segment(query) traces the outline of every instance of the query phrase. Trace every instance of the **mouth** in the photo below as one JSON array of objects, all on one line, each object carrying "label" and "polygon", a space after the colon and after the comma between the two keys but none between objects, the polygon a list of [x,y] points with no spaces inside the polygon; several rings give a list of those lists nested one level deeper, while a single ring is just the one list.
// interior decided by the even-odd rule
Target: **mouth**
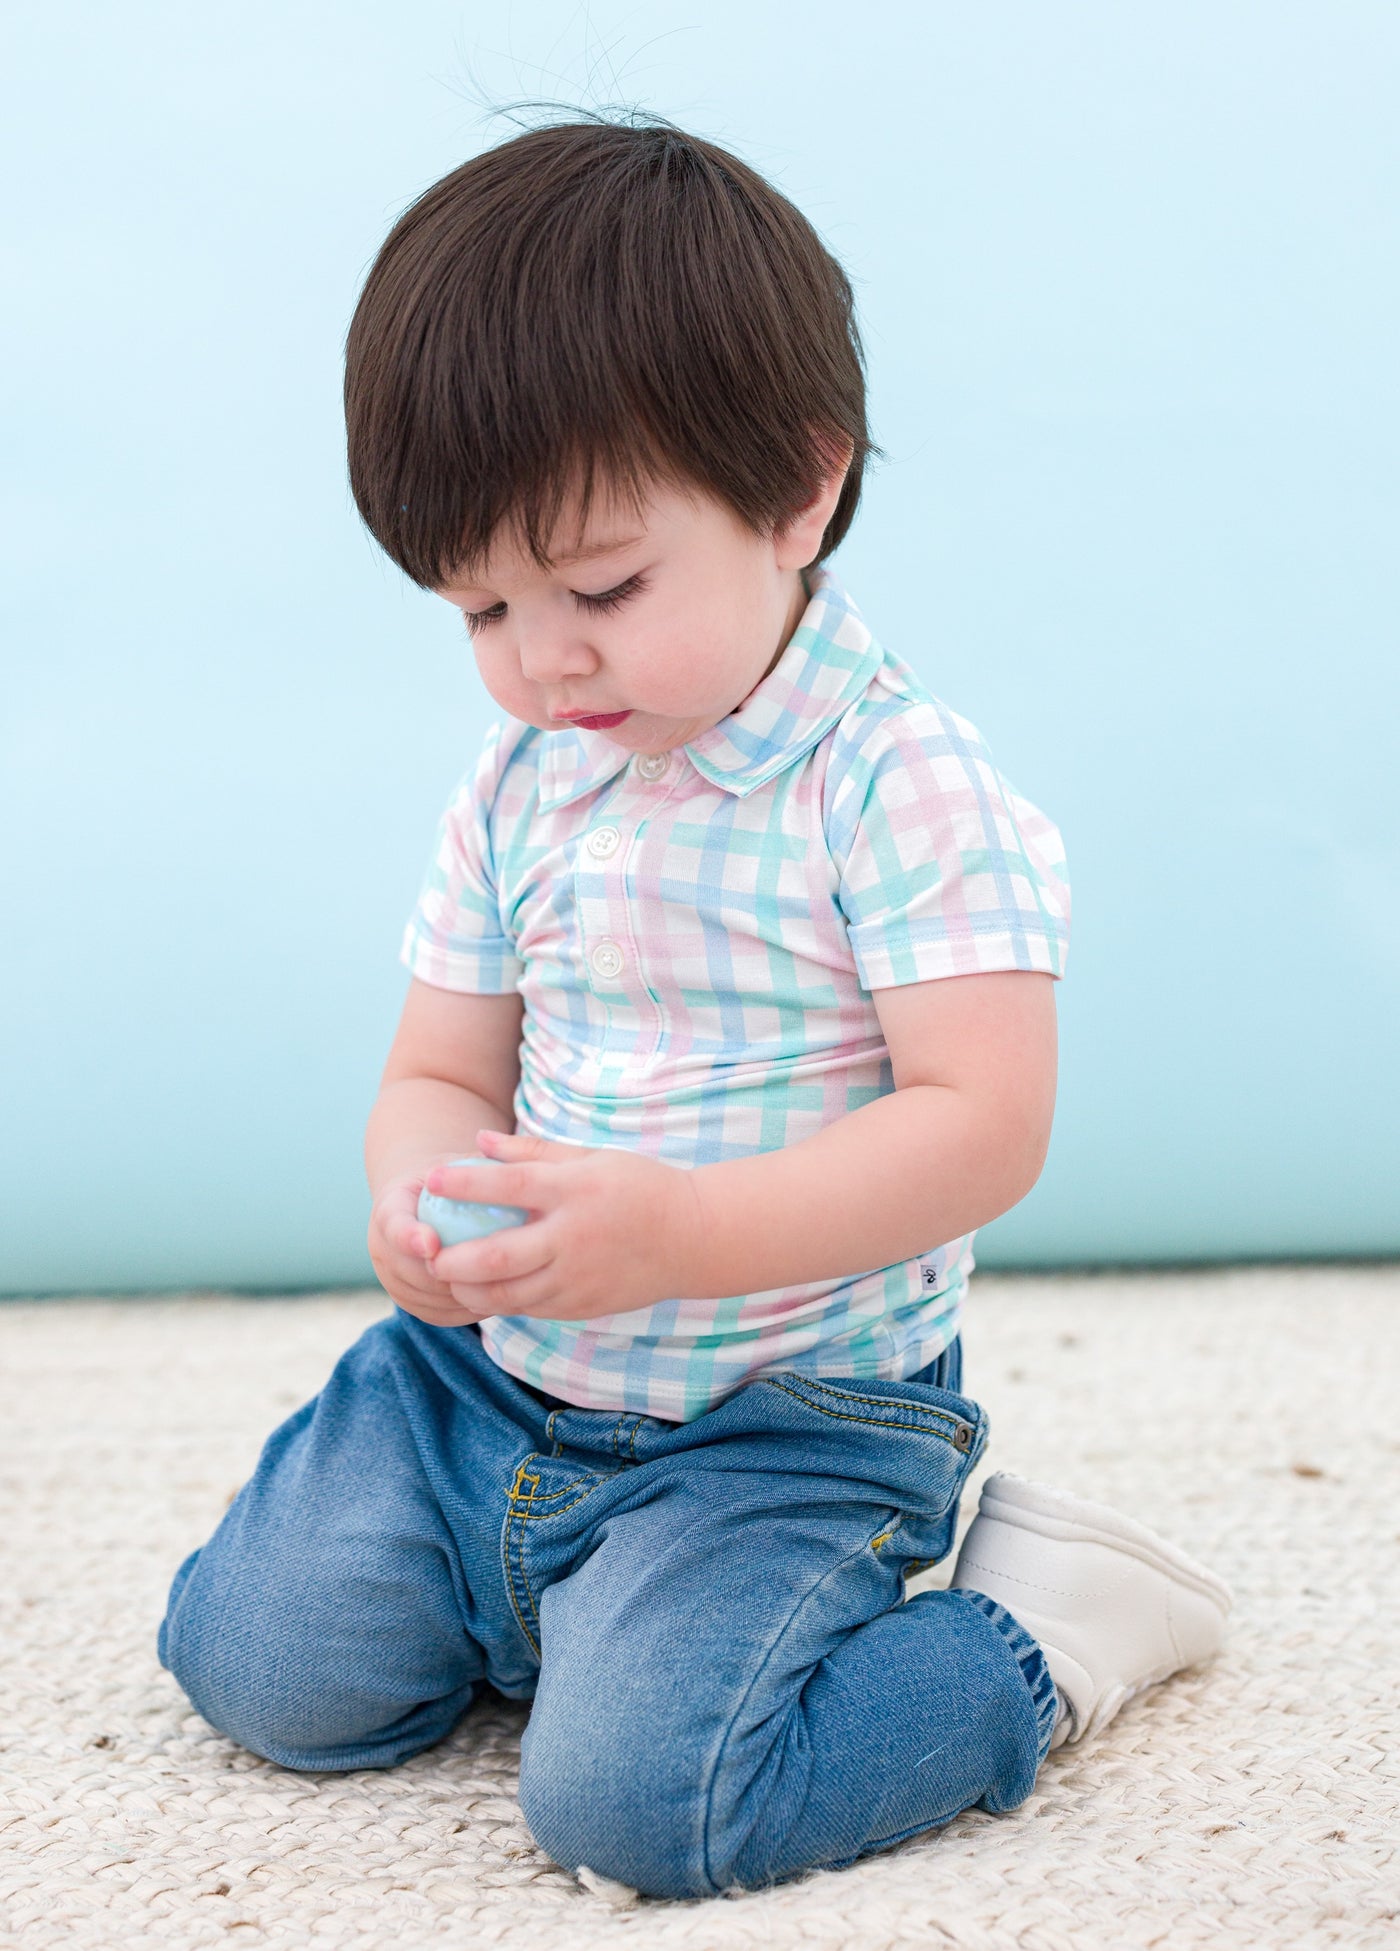
[{"label": "mouth", "polygon": [[573,725],[584,729],[595,730],[605,730],[617,727],[632,715],[630,710],[599,714],[585,714],[571,713],[556,715],[554,722]]}]

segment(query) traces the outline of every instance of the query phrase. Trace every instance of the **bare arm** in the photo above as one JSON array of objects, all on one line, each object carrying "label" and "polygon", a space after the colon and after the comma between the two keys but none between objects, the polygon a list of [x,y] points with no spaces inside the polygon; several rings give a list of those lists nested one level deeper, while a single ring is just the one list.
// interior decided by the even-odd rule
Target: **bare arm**
[{"label": "bare arm", "polygon": [[1038,1179],[1048,1148],[1056,1086],[1057,1032],[1053,978],[1026,971],[936,980],[873,992],[897,1088],[797,1144],[753,1158],[704,1167],[691,1175],[703,1214],[697,1272],[701,1285],[683,1291],[727,1295],[847,1275],[910,1259],[995,1218],[1021,1200]]},{"label": "bare arm", "polygon": [[447,991],[413,980],[365,1133],[365,1166],[374,1203],[369,1230],[370,1254],[381,1283],[397,1302],[428,1319],[461,1319],[446,1288],[427,1271],[428,1243],[436,1248],[436,1236],[416,1221],[417,1197],[431,1166],[477,1151],[482,1129],[508,1133],[515,1127],[511,1107],[518,1078],[522,1004],[519,995],[473,995]]},{"label": "bare arm", "polygon": [[415,980],[411,983],[365,1134],[365,1163],[371,1191],[376,1194],[387,1178],[415,1168],[422,1160],[472,1148],[481,1127],[508,1132],[515,1128],[511,1107],[519,1075],[519,1044],[523,1010],[519,994],[477,995],[450,992]]}]

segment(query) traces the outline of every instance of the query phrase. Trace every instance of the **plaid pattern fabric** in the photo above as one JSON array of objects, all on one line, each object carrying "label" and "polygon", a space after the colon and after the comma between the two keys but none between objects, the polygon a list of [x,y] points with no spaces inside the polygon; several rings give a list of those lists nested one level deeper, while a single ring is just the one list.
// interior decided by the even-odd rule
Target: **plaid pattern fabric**
[{"label": "plaid pattern fabric", "polygon": [[[1059,831],[1000,777],[974,727],[933,698],[904,664],[881,649],[831,572],[815,570],[803,619],[774,669],[728,718],[669,755],[631,755],[599,733],[500,724],[442,818],[433,860],[401,952],[414,977],[449,990],[523,993],[522,1073],[514,1107],[519,1130],[566,1142],[629,1147],[688,1168],[789,1145],[894,1088],[871,989],[1008,968],[1063,973],[1070,901]],[[486,1349],[510,1373],[578,1405],[689,1421],[761,1371],[900,1378],[923,1368],[952,1340],[973,1254],[970,1234],[912,1260],[852,1277],[718,1299],[665,1301],[646,1310],[574,1322],[517,1317],[482,1322]]]}]

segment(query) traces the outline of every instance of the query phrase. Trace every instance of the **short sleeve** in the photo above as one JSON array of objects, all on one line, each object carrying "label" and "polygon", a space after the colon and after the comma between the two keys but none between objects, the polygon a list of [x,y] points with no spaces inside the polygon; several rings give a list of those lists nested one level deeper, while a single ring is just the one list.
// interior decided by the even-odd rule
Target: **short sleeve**
[{"label": "short sleeve", "polygon": [[433,986],[465,993],[504,994],[517,989],[523,970],[502,921],[490,830],[490,815],[498,793],[502,768],[501,727],[492,727],[475,772],[463,780],[439,822],[432,858],[404,937],[399,957],[413,976]]},{"label": "short sleeve", "polygon": [[828,839],[839,873],[839,897],[860,982],[868,991],[957,975],[1021,969],[1063,976],[1068,945],[1070,894],[1061,836],[1052,822],[1001,778],[976,728],[928,696],[898,699],[850,728],[844,753],[832,755],[839,779],[828,817]]}]

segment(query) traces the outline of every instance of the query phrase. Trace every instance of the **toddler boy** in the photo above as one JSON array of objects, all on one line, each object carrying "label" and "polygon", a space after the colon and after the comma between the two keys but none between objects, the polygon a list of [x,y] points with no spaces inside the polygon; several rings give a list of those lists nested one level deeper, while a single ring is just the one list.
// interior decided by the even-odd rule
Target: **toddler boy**
[{"label": "toddler boy", "polygon": [[[870,446],[849,283],[798,211],[733,156],[670,128],[596,122],[534,130],[452,172],[399,219],[371,271],[346,344],[351,486],[368,527],[410,578],[460,609],[502,721],[447,810],[403,953],[413,979],[367,1132],[371,1258],[397,1309],[346,1352],[321,1393],[280,1427],[214,1535],[176,1574],[159,1653],[212,1725],[279,1764],[309,1770],[387,1766],[445,1737],[484,1683],[533,1705],[522,1748],[521,1803],[544,1850],[658,1896],[693,1897],[849,1862],[978,1805],[998,1812],[1022,1803],[1050,1746],[1099,1728],[1134,1691],[1216,1651],[1229,1599],[1212,1574],[1112,1510],[1004,1474],[991,1479],[948,1588],[902,1600],[904,1575],[949,1553],[961,1489],[986,1445],[986,1416],[962,1391],[958,1322],[975,1232],[1034,1185],[1049,1141],[1069,899],[1058,832],[999,775],[977,733],[877,643],[825,561],[851,523]],[[448,1248],[415,1214],[421,1190],[522,1206],[528,1224]]]}]

